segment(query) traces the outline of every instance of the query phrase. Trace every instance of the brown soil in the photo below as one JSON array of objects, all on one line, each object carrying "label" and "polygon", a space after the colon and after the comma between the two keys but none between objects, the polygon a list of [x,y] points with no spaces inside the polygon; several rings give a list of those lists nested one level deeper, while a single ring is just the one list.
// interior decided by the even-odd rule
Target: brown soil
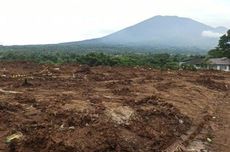
[{"label": "brown soil", "polygon": [[42,65],[25,62],[1,62],[0,67],[0,151],[13,152],[96,152],[122,151],[133,152],[139,151],[143,152],[153,151],[157,152],[162,151],[218,151],[228,152],[230,149],[230,141],[228,137],[230,136],[230,95],[230,73],[210,71],[191,72],[189,71],[164,71],[161,76],[161,72],[156,70],[139,68],[103,67],[90,67],[71,64],[65,65]]}]

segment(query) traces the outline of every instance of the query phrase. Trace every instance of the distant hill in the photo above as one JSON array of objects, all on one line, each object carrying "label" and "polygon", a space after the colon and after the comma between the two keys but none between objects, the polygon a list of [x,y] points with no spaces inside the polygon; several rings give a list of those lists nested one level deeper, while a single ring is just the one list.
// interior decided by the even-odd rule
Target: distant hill
[{"label": "distant hill", "polygon": [[[186,18],[174,16],[156,16],[154,17],[132,26],[104,37],[100,38],[82,41],[48,45],[28,46],[30,49],[34,48],[37,50],[41,49],[58,50],[85,51],[104,51],[102,52],[111,51],[130,51],[138,52],[142,51],[153,52],[158,52],[162,51],[167,52],[206,52],[211,49],[217,46],[219,38],[222,34],[226,33],[227,28],[223,27],[219,27],[215,28],[196,21],[189,18]],[[19,46],[20,49],[27,48],[27,46]],[[17,50],[17,45],[12,48]]]}]

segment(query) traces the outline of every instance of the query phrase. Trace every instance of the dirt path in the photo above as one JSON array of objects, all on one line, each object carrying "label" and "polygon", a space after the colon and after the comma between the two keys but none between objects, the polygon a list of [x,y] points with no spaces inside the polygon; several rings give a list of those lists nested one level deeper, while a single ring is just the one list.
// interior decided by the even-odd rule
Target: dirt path
[{"label": "dirt path", "polygon": [[214,151],[225,152],[229,152],[230,150],[230,94],[229,92],[225,94],[223,100],[219,101],[219,105],[218,103],[217,108],[215,115],[216,119],[214,121],[212,125],[213,133],[213,142],[212,149],[213,147]]}]

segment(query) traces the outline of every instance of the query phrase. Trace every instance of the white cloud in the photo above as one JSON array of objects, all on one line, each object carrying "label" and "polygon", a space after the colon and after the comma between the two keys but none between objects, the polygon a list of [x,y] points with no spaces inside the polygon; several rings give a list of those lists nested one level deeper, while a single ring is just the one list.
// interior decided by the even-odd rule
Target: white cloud
[{"label": "white cloud", "polygon": [[209,31],[203,31],[202,34],[203,37],[216,38],[218,38],[222,36],[223,34],[224,33],[220,33]]}]

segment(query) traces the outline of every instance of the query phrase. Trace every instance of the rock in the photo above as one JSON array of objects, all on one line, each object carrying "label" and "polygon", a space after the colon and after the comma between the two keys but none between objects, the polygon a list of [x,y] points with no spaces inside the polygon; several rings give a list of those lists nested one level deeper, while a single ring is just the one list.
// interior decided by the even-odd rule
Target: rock
[{"label": "rock", "polygon": [[207,141],[210,143],[213,141],[209,138],[207,138]]},{"label": "rock", "polygon": [[75,128],[76,127],[72,126],[68,128],[71,130],[74,130]]},{"label": "rock", "polygon": [[13,134],[7,137],[6,139],[6,143],[10,143],[14,140],[19,140],[23,138],[23,134],[20,132]]},{"label": "rock", "polygon": [[59,71],[60,71],[60,68],[55,68],[52,70]]},{"label": "rock", "polygon": [[179,119],[179,123],[182,124],[185,122],[181,119]]}]

